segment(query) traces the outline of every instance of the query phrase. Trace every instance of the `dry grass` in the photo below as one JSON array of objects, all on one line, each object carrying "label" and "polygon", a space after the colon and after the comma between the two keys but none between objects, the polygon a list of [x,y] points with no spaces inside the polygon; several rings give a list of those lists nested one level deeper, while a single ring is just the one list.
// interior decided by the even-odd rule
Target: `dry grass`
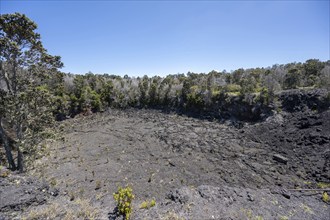
[{"label": "dry grass", "polygon": [[164,220],[183,220],[185,219],[179,216],[179,215],[172,211],[169,212],[164,216],[160,219]]},{"label": "dry grass", "polygon": [[62,210],[59,204],[55,203],[57,204],[54,204],[50,205],[43,209],[34,210],[30,211],[30,213],[25,217],[21,219],[27,220],[31,220],[46,219],[53,219],[60,216]]},{"label": "dry grass", "polygon": [[99,214],[99,210],[91,205],[89,200],[78,198],[80,199],[77,199],[72,203],[64,205],[65,204],[54,203],[42,208],[38,208],[29,212],[26,217],[25,217],[21,219],[28,220],[51,219],[55,219],[55,218],[67,220],[80,219],[88,219],[90,220],[97,219]]},{"label": "dry grass", "polygon": [[79,205],[80,209],[77,214],[78,219],[79,218],[88,219],[96,219],[98,215],[99,212],[100,211],[95,208],[91,206],[89,201],[84,199],[77,199],[76,202],[77,205]]}]

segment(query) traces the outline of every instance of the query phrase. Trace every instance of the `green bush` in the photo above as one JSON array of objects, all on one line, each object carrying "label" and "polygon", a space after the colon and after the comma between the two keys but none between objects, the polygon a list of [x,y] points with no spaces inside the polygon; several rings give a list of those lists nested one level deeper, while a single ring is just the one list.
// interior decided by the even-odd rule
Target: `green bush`
[{"label": "green bush", "polygon": [[117,192],[113,194],[113,196],[117,203],[117,207],[120,215],[123,215],[126,220],[127,220],[130,218],[132,211],[132,201],[135,197],[132,192],[132,188],[131,187],[127,187],[125,188],[119,187],[118,191]]},{"label": "green bush", "polygon": [[269,105],[273,100],[273,94],[270,92],[269,91],[267,88],[263,87],[261,90],[259,98],[260,102],[265,105]]},{"label": "green bush", "polygon": [[156,204],[155,198],[154,200],[153,198],[150,202],[146,201],[143,201],[140,206],[140,209],[147,209],[155,206]]},{"label": "green bush", "polygon": [[152,207],[156,205],[156,203],[155,199],[153,199],[151,200],[149,205],[151,206],[149,207]]},{"label": "green bush", "polygon": [[330,202],[330,199],[328,194],[326,193],[328,192],[323,192],[322,196],[322,200],[327,203]]}]

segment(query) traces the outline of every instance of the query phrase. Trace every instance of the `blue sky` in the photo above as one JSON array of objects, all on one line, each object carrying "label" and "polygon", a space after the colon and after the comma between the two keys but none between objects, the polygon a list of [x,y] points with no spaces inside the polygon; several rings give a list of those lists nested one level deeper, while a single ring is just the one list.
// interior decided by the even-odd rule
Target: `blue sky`
[{"label": "blue sky", "polygon": [[329,12],[329,1],[104,1],[27,1],[1,0],[0,13],[10,13],[17,12],[24,13],[38,24],[38,31],[41,35],[44,46],[53,55],[60,55],[65,66],[62,70],[66,72],[79,73],[93,72],[135,76],[151,75],[162,75],[191,72],[208,72],[212,70],[234,70],[238,68],[263,67],[297,61],[302,62],[311,58],[316,58],[324,61],[330,59]]}]

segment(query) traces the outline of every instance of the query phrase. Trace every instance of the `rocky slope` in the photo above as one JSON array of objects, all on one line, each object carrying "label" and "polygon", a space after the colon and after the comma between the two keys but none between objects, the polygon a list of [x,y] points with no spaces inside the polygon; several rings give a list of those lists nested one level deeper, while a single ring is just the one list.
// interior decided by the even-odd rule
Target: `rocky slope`
[{"label": "rocky slope", "polygon": [[[236,120],[217,121],[206,120],[169,113],[165,114],[159,111],[141,110],[111,111],[86,117],[79,117],[62,122],[63,139],[49,144],[49,155],[36,162],[36,168],[28,173],[30,177],[11,174],[5,178],[0,178],[0,218],[8,219],[26,217],[33,218],[72,219],[79,218],[122,219],[114,213],[116,204],[112,197],[118,186],[131,185],[136,196],[133,205],[134,211],[131,219],[317,219],[330,219],[330,205],[322,200],[323,187],[330,188],[330,143],[330,112],[326,95],[320,91],[297,91],[281,93],[275,110],[266,120],[253,123],[240,122]],[[157,206],[147,209],[139,209],[141,202],[155,198]],[[299,188],[316,190],[295,190]]]}]

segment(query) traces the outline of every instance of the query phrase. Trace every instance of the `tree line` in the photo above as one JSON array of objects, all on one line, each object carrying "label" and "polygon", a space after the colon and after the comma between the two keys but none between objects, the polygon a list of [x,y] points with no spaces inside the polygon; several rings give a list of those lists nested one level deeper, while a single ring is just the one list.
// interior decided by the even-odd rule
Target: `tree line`
[{"label": "tree line", "polygon": [[106,74],[100,75],[89,72],[83,75],[63,74],[63,78],[60,87],[55,88],[59,104],[55,114],[66,116],[72,116],[88,110],[95,112],[104,110],[110,107],[115,108],[126,108],[130,107],[145,108],[181,109],[189,111],[192,110],[207,110],[221,102],[225,102],[232,97],[240,97],[244,100],[251,102],[257,102],[263,105],[269,105],[273,100],[276,93],[286,89],[313,88],[325,88],[329,90],[330,86],[330,61],[324,62],[314,59],[310,59],[303,63],[292,63],[264,68],[239,69],[229,73],[225,71],[220,72],[216,71],[212,71],[208,73],[193,73],[169,75],[165,77],[156,76],[152,77],[145,76],[141,77],[134,77],[110,75]]},{"label": "tree line", "polygon": [[1,14],[0,26],[0,143],[4,148],[4,154],[10,169],[23,171],[23,152],[29,152],[42,136],[44,128],[57,120],[63,120],[78,114],[104,111],[110,108],[153,108],[186,112],[204,113],[217,112],[222,116],[221,112],[228,110],[233,102],[238,100],[249,105],[265,107],[270,106],[274,101],[276,93],[288,89],[311,88],[324,88],[330,91],[330,61],[321,61],[317,59],[310,59],[303,63],[298,62],[263,68],[238,69],[232,72],[220,71],[212,71],[208,73],[193,73],[169,75],[165,77],[153,76],[135,77],[88,73],[84,74],[76,74],[64,73],[59,70],[63,65],[59,56],[53,56],[48,54],[47,50],[43,47],[40,35],[36,31],[38,26],[23,14]]}]

